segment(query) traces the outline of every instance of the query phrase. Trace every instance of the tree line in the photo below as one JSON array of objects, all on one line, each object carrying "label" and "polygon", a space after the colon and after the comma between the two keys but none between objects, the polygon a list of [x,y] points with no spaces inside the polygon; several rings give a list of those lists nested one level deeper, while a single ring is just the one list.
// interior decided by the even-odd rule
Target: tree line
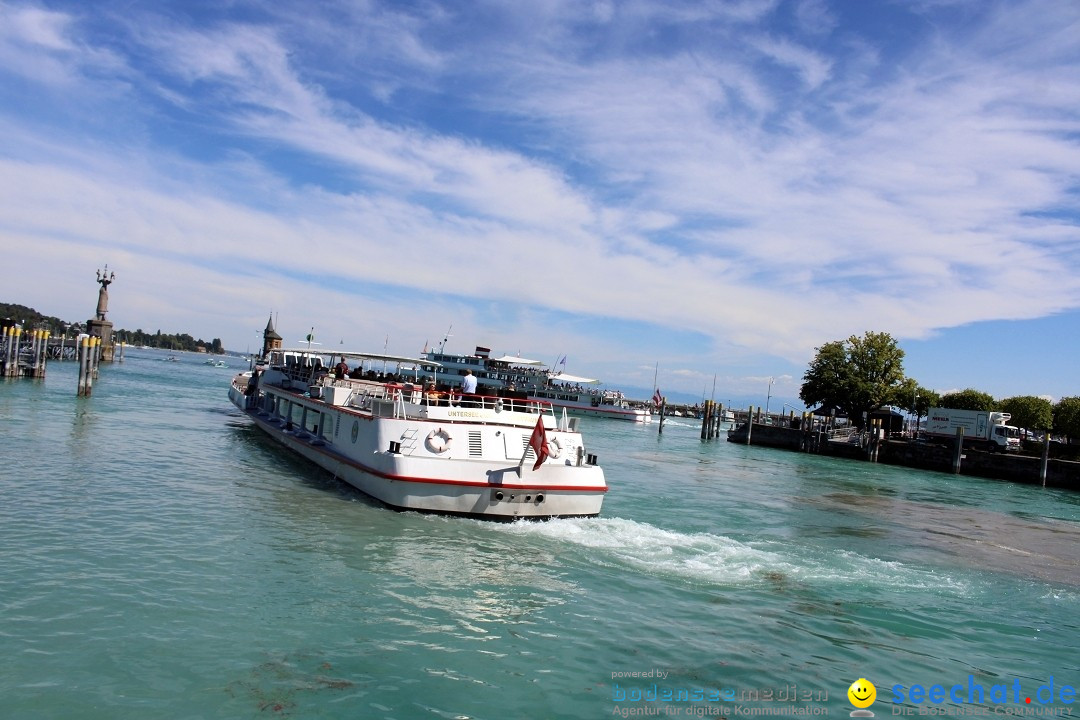
[{"label": "tree line", "polygon": [[904,352],[889,334],[868,331],[861,337],[853,335],[846,340],[829,342],[819,347],[804,376],[799,396],[807,407],[817,406],[847,417],[856,425],[863,426],[864,415],[888,406],[904,410],[921,418],[933,407],[940,407],[981,411],[1001,411],[1011,413],[1009,424],[1031,430],[1046,431],[1072,438],[1080,438],[1080,397],[1063,397],[1055,404],[1045,398],[1033,396],[1016,396],[999,400],[987,393],[973,389],[941,394],[921,386],[913,379],[905,376],[903,368]]},{"label": "tree line", "polygon": [[[130,345],[145,346],[176,351],[196,351],[200,347],[213,354],[225,354],[220,338],[215,338],[208,342],[185,333],[169,334],[159,330],[151,334],[139,329],[132,331],[121,329],[113,329],[114,340]],[[71,323],[52,316],[43,315],[32,308],[15,304],[0,303],[0,327],[10,327],[17,324],[26,329],[39,329],[48,330],[53,337],[75,336],[86,331],[84,322]]]}]

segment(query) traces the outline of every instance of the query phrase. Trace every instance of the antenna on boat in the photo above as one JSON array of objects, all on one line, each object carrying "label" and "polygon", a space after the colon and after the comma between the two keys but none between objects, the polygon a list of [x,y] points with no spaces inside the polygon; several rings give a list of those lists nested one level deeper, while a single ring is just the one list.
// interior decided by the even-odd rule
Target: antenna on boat
[{"label": "antenna on boat", "polygon": [[442,341],[439,346],[439,350],[440,354],[443,352],[445,345],[448,340],[448,338],[452,336],[451,332],[452,328],[452,323],[448,329]]}]

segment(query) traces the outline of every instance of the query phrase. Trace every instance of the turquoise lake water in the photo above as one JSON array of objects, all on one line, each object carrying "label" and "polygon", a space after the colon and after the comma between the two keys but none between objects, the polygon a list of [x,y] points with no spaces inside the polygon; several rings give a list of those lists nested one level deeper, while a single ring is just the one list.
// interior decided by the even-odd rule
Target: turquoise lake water
[{"label": "turquoise lake water", "polygon": [[[0,718],[467,718],[740,717],[752,715],[849,717],[848,686],[864,677],[877,687],[876,715],[1078,712],[1067,689],[1080,686],[1080,494],[701,440],[697,425],[680,419],[649,427],[583,418],[588,451],[598,455],[610,486],[601,518],[524,524],[501,524],[387,511],[263,438],[226,400],[229,378],[244,363],[231,357],[231,370],[208,367],[194,354],[170,364],[160,352],[128,350],[125,363],[103,367],[91,399],[76,398],[76,365],[52,361],[46,381],[0,381]],[[938,702],[910,697],[915,686],[942,688]]]}]

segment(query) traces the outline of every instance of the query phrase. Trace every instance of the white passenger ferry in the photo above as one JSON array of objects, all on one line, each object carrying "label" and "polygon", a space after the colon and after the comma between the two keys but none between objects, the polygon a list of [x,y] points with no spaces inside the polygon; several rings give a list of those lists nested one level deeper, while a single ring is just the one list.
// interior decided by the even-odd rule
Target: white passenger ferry
[{"label": "white passenger ferry", "polygon": [[421,379],[435,379],[438,383],[455,388],[460,388],[467,370],[477,377],[479,391],[505,395],[515,394],[524,398],[548,402],[557,409],[564,409],[575,415],[615,419],[640,423],[652,422],[652,411],[642,403],[634,404],[619,391],[599,389],[599,380],[550,371],[541,361],[515,356],[490,357],[490,349],[478,346],[473,355],[450,354],[439,350],[424,353],[427,362],[420,365]]},{"label": "white passenger ferry", "polygon": [[[419,364],[435,368],[433,361],[362,352],[323,353],[270,347],[265,363],[235,377],[229,391],[230,400],[270,437],[393,509],[500,519],[598,516],[608,485],[594,455],[588,453],[575,418],[557,417],[550,403],[532,399],[431,392],[419,383]],[[390,377],[336,377],[332,365],[339,359],[351,364],[380,363],[397,368]]]}]

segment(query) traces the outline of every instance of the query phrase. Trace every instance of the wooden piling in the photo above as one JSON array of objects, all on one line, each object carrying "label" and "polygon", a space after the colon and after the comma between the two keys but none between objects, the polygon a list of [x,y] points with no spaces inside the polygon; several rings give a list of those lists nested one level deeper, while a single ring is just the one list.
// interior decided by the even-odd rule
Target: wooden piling
[{"label": "wooden piling", "polygon": [[702,416],[702,425],[700,433],[700,439],[705,440],[709,439],[711,412],[711,400],[706,400],[704,404]]},{"label": "wooden piling", "polygon": [[1048,470],[1048,464],[1050,440],[1050,430],[1047,428],[1044,438],[1044,444],[1040,466],[1040,478],[1041,484],[1045,489]]},{"label": "wooden piling", "polygon": [[663,425],[665,416],[666,404],[666,399],[662,398],[660,406],[660,419],[658,429],[658,434],[662,434],[663,430]]},{"label": "wooden piling", "polygon": [[48,349],[48,343],[51,333],[47,330],[43,330],[39,342],[39,350],[36,354],[35,373],[35,377],[45,377]]},{"label": "wooden piling", "polygon": [[961,466],[961,462],[963,450],[964,428],[962,426],[957,427],[956,436],[956,446],[953,461],[953,471],[955,474],[959,474]]},{"label": "wooden piling", "polygon": [[748,409],[747,418],[747,429],[746,444],[749,445],[751,444],[751,440],[752,428],[754,417],[754,408],[752,404]]},{"label": "wooden piling", "polygon": [[18,360],[21,329],[17,324],[8,329],[6,340],[4,374],[7,377],[15,377],[18,373]]},{"label": "wooden piling", "polygon": [[76,360],[79,364],[77,387],[77,396],[84,396],[86,392],[87,357],[88,357],[87,348],[88,338],[84,337],[76,340]]},{"label": "wooden piling", "polygon": [[99,336],[91,336],[91,369],[90,376],[93,380],[98,378],[99,368],[102,352],[101,344],[102,340]]},{"label": "wooden piling", "polygon": [[881,443],[882,425],[882,421],[874,419],[871,423],[871,429],[872,435],[871,444],[870,461],[874,463],[878,463],[879,452]]}]

